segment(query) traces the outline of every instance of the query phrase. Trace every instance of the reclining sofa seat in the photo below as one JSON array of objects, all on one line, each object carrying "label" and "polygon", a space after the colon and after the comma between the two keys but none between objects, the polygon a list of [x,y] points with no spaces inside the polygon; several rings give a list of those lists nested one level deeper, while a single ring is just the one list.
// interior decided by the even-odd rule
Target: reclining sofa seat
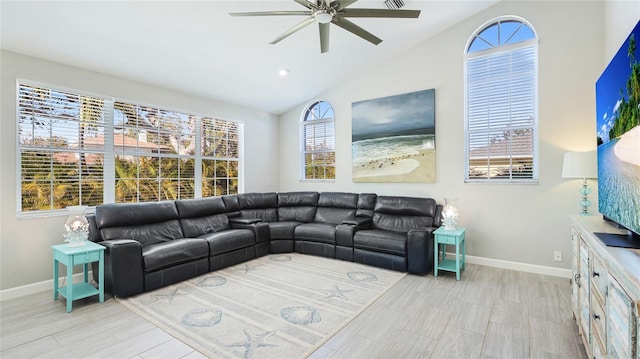
[{"label": "reclining sofa seat", "polygon": [[358,197],[358,195],[353,193],[343,193],[323,192],[319,194],[315,215],[312,221],[296,226],[294,231],[295,245],[295,251],[299,253],[317,255],[332,258],[336,257],[335,251],[336,243],[336,227],[346,219],[351,219],[355,217]]},{"label": "reclining sofa seat", "polygon": [[295,236],[295,230],[299,225],[313,222],[317,209],[318,199],[320,195],[318,192],[289,192],[285,193],[278,193],[278,223],[270,223],[272,229],[271,249],[272,253],[288,253],[293,252],[297,248],[294,244]]},{"label": "reclining sofa seat", "polygon": [[268,226],[264,223],[230,220],[227,215],[228,210],[222,197],[210,197],[199,199],[176,200],[175,203],[179,213],[183,232],[186,237],[201,238],[205,239],[209,246],[209,271],[216,270],[250,260],[257,257],[256,248],[259,244],[268,243]]},{"label": "reclining sofa seat", "polygon": [[[96,207],[96,216],[89,216],[91,240],[105,246],[105,289],[117,296],[125,297],[165,286],[208,272],[209,268],[209,245],[204,238],[184,238],[177,209],[173,201],[158,202],[127,204],[106,204]],[[98,272],[94,269],[94,274]]]},{"label": "reclining sofa seat", "polygon": [[441,208],[433,199],[427,198],[401,197],[395,196],[377,196],[370,229],[363,229],[356,231],[353,237],[354,261],[365,264],[416,274],[427,274],[433,266],[433,257],[434,253],[432,232],[440,226],[440,218]]}]

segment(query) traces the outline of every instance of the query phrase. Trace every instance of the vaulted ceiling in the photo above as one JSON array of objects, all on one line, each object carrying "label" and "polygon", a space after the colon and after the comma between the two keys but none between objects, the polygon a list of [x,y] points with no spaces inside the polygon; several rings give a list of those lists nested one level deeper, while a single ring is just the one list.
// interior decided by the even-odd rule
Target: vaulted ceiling
[{"label": "vaulted ceiling", "polygon": [[[311,24],[275,45],[268,44],[286,30],[303,20],[305,16],[232,17],[230,12],[307,10],[293,0],[250,1],[246,0],[224,1],[4,1],[0,3],[0,46],[4,49],[123,78],[129,79],[275,114],[279,114],[314,97],[341,82],[364,67],[372,66],[495,4],[498,0],[455,0],[433,1],[404,0],[404,9],[423,11],[418,19],[386,19],[352,18],[353,22],[380,38],[384,41],[376,46],[333,24],[330,28],[330,51],[320,54],[318,25]],[[383,0],[360,0],[349,7],[386,9]],[[289,69],[289,74],[284,78],[277,73],[282,69]]]}]

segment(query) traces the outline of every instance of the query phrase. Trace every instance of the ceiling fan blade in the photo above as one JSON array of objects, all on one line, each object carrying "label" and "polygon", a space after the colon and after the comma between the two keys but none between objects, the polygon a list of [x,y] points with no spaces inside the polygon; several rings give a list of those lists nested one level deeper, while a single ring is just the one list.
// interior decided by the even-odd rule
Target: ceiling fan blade
[{"label": "ceiling fan blade", "polygon": [[309,9],[313,9],[317,6],[315,4],[310,2],[307,0],[293,0],[303,6],[307,7]]},{"label": "ceiling fan blade", "polygon": [[363,17],[368,18],[368,17],[391,18],[418,18],[420,14],[421,10],[398,10],[376,9],[353,9],[344,9],[340,12],[338,16],[345,17]]},{"label": "ceiling fan blade", "polygon": [[319,25],[320,41],[321,49],[321,53],[324,53],[329,51],[329,47],[330,31],[329,23],[320,23]]},{"label": "ceiling fan blade", "polygon": [[309,17],[291,28],[279,36],[271,42],[269,43],[271,44],[275,44],[294,33],[299,30],[312,23],[316,21],[314,17]]},{"label": "ceiling fan blade", "polygon": [[379,38],[360,27],[348,20],[336,17],[335,17],[332,22],[334,24],[341,27],[346,30],[376,45],[377,45],[383,41]]},{"label": "ceiling fan blade", "polygon": [[[336,11],[339,11],[351,5],[357,1],[358,0],[337,0],[332,3],[338,5],[335,7]],[[331,5],[334,6],[336,5]]]},{"label": "ceiling fan blade", "polygon": [[233,13],[229,13],[229,15],[234,16],[270,16],[293,15],[304,15],[309,16],[312,14],[311,11],[269,11],[265,12],[249,12]]}]

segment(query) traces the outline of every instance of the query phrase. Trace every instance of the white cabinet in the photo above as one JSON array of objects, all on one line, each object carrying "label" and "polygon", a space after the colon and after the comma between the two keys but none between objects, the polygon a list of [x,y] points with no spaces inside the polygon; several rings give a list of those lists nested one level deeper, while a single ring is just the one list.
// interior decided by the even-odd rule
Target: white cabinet
[{"label": "white cabinet", "polygon": [[598,217],[571,216],[573,245],[572,268],[573,272],[572,303],[573,313],[585,346],[590,358],[640,358],[640,342],[638,338],[640,327],[638,308],[640,301],[640,250],[610,247],[604,245],[592,232],[608,232],[615,233],[620,231]]}]

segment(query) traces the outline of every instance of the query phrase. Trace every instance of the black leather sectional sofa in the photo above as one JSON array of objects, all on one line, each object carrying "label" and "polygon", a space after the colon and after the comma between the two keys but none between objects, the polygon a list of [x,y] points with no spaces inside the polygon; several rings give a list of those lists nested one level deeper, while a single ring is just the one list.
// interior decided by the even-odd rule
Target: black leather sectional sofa
[{"label": "black leather sectional sofa", "polygon": [[384,196],[368,193],[304,192],[272,193],[250,193],[198,199],[129,204],[106,204],[96,207],[95,215],[89,216],[91,240],[105,246],[105,289],[117,297],[126,297],[168,285],[211,271],[240,263],[270,253],[296,252],[346,260],[416,274],[427,274],[433,267],[433,232],[441,223],[441,207],[433,199],[412,197]]}]

